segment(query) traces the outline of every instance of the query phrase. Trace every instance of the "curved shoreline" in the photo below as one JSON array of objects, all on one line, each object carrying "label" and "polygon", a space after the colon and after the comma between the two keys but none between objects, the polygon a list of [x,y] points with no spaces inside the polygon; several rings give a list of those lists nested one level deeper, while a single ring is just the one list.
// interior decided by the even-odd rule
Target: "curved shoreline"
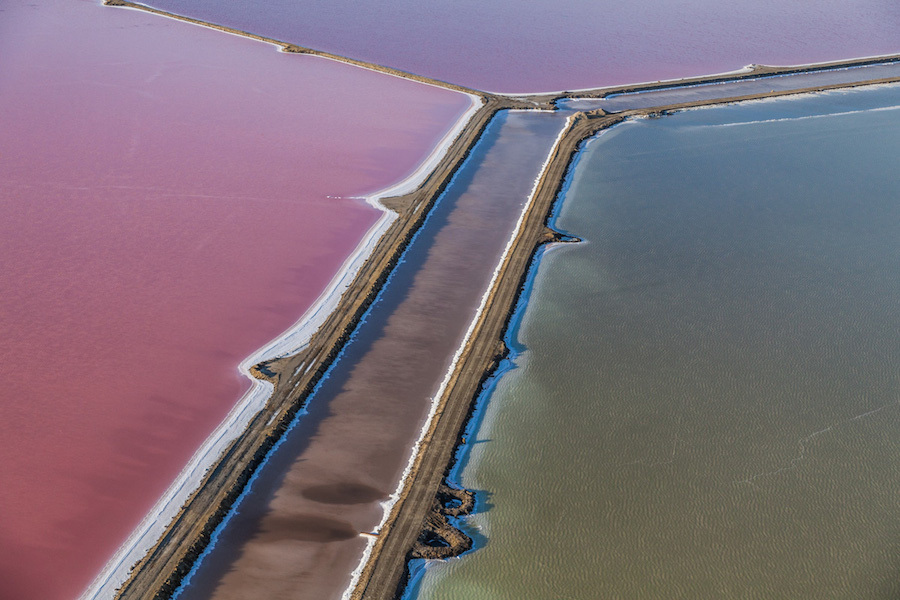
[{"label": "curved shoreline", "polygon": [[401,484],[401,494],[377,541],[354,589],[346,597],[356,600],[372,600],[399,597],[405,584],[412,549],[418,540],[440,485],[444,484],[474,405],[483,387],[506,353],[505,337],[529,270],[540,247],[547,242],[557,241],[558,234],[547,226],[572,164],[582,143],[608,128],[631,119],[666,114],[677,111],[747,101],[840,89],[900,82],[900,78],[890,78],[707,100],[631,110],[610,114],[598,110],[574,115],[558,142],[537,182],[534,195],[523,211],[523,226],[511,242],[511,251],[498,267],[498,279],[486,295],[485,308],[473,321],[470,330],[474,334],[466,338],[459,350],[459,358],[448,373],[440,406],[429,426],[429,436],[421,442],[419,451],[415,456],[415,466]]}]

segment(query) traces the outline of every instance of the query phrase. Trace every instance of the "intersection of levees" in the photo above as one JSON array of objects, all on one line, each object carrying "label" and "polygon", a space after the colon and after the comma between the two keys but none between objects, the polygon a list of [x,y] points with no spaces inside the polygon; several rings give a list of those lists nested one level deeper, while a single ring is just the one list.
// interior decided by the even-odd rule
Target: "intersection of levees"
[{"label": "intersection of levees", "polygon": [[[10,478],[22,488],[4,488],[3,503],[20,517],[3,521],[3,542],[25,550],[2,566],[10,591],[21,598],[66,597],[84,584],[153,504],[204,440],[206,450],[192,465],[200,474],[264,404],[272,386],[256,382],[250,395],[237,370],[294,350],[323,322],[323,335],[347,325],[326,316],[349,305],[339,292],[380,285],[378,269],[356,281],[354,275],[393,219],[363,199],[409,175],[442,174],[397,205],[403,221],[412,219],[469,151],[465,144],[438,161],[476,105],[466,95],[314,57],[284,56],[275,47],[134,10],[101,9],[92,2],[30,6],[23,2],[4,9],[4,72],[0,98],[15,118],[0,138],[1,194],[7,211],[2,250],[9,265],[2,314],[13,334],[4,341],[4,380],[21,403],[2,407],[8,413]],[[184,594],[196,598],[252,595],[260,590],[318,598],[340,595],[372,537],[386,516],[379,505],[400,485],[431,407],[457,356],[462,380],[478,383],[486,363],[463,364],[470,345],[497,343],[490,333],[468,327],[476,313],[502,326],[508,308],[485,317],[497,288],[515,289],[522,275],[506,261],[528,262],[535,242],[510,243],[541,238],[544,214],[518,222],[533,190],[558,185],[576,145],[546,157],[571,110],[658,108],[896,78],[896,63],[844,70],[624,95],[598,100],[560,102],[565,114],[505,113],[486,129],[347,350],[285,442],[269,461]],[[153,4],[268,37],[475,87],[522,92],[607,85],[731,70],[750,62],[784,64],[895,52],[896,8],[847,11],[826,3],[814,19],[803,19],[787,4],[718,11],[701,3],[621,10],[593,2],[549,13],[535,2],[510,15],[505,3],[430,8],[396,3],[375,14],[341,5],[307,5],[302,19],[295,5],[180,4],[161,0]],[[107,595],[198,482],[181,471],[181,488],[166,508],[150,513],[145,538],[127,554],[99,592]],[[516,102],[492,98],[460,140],[472,144],[492,111]],[[397,505],[414,531],[432,492],[419,486],[426,503]],[[283,361],[296,374],[324,364],[314,357]],[[316,317],[282,335],[319,297]],[[380,245],[402,248],[402,235],[387,234]],[[51,582],[36,575],[49,566],[60,574]],[[545,17],[542,29],[529,26],[537,13]],[[459,428],[442,433],[451,446]],[[362,26],[369,36],[345,34]],[[597,32],[614,26],[619,37]],[[333,294],[321,302],[330,280]]]}]

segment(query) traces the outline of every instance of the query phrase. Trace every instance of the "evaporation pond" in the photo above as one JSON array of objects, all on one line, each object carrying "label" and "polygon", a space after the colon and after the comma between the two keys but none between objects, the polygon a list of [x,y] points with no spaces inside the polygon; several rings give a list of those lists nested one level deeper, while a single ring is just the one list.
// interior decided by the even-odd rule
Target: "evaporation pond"
[{"label": "evaporation pond", "polygon": [[466,520],[466,528],[486,543],[460,559],[426,567],[412,596],[425,600],[652,598],[895,598],[900,587],[897,549],[900,542],[900,212],[900,85],[696,110],[623,124],[592,140],[582,152],[555,224],[585,242],[554,247],[542,256],[515,340],[522,350],[490,394],[457,475],[467,488],[480,490],[479,513]]},{"label": "evaporation pond", "polygon": [[362,10],[355,0],[229,0],[150,0],[148,4],[162,9],[316,49],[384,65],[481,90],[509,93],[529,93],[579,89],[709,74],[739,69],[751,63],[791,65],[887,54],[899,52],[900,3],[877,0],[856,0],[851,7],[839,0],[823,0],[814,4],[797,0],[760,0],[753,2],[722,2],[718,0],[637,0],[625,3],[608,0],[564,0],[560,3],[535,0],[466,0],[456,1],[387,0]]},{"label": "evaporation pond", "polygon": [[0,211],[0,332],[0,475],[0,597],[21,600],[72,600],[86,587],[250,384],[238,372],[238,363],[293,324],[315,300],[382,213],[356,197],[390,186],[414,171],[471,104],[464,95],[317,58],[279,53],[275,47],[141,12],[104,7],[93,1],[4,2],[0,24]]}]

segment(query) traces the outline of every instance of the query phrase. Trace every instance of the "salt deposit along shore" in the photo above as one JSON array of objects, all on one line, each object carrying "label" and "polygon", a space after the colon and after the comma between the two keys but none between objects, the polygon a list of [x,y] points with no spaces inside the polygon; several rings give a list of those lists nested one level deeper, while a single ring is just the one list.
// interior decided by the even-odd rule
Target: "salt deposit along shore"
[{"label": "salt deposit along shore", "polygon": [[[268,451],[289,426],[294,416],[335,358],[372,301],[402,251],[426,216],[433,199],[421,189],[401,202],[407,206],[401,218],[393,220],[357,274],[353,284],[340,297],[339,308],[327,314],[324,322],[305,348],[294,354],[278,358],[251,369],[255,375],[269,381],[275,390],[266,406],[252,417],[244,432],[233,441],[204,477],[197,489],[167,528],[163,538],[140,563],[119,594],[124,597],[144,597],[150,589],[159,589],[171,594],[181,579],[172,573],[183,575],[205,546],[211,535]],[[465,155],[471,137],[476,137],[501,104],[489,99],[472,118],[481,126],[458,137],[437,170],[430,173],[425,186],[432,191],[444,186],[452,175],[452,159],[459,160]],[[392,200],[391,205],[401,205],[400,201]]]},{"label": "salt deposit along shore", "polygon": [[[560,144],[571,138],[571,131],[575,130],[577,123],[588,117],[577,117],[573,116],[571,120],[572,126],[570,127],[566,136],[561,136],[560,140]],[[376,557],[380,554],[378,544],[382,543],[386,536],[382,533],[378,538],[372,556]],[[561,151],[558,147],[556,151],[551,157],[548,157],[548,168],[552,168],[553,161],[558,159]],[[629,115],[613,117],[609,117],[609,123],[617,122],[626,117],[627,116],[637,116],[645,113],[635,112],[634,115]],[[546,175],[539,180],[536,184],[536,188],[539,190],[543,188],[548,180]],[[430,439],[427,435],[423,442],[423,446],[433,444],[437,436],[431,436]],[[413,539],[419,535],[421,520],[418,520],[419,525],[413,525]],[[388,524],[380,531],[385,532],[392,531],[392,527],[396,526],[389,521]],[[309,365],[303,361],[300,361],[299,365],[309,369]],[[490,305],[486,300],[483,305],[493,306],[496,300],[491,300]],[[421,463],[413,467],[413,471],[417,470],[421,471]],[[367,575],[366,570],[360,569],[363,580]],[[442,415],[446,415],[446,408],[436,409],[440,411]],[[401,552],[398,556],[406,556],[405,552]],[[473,324],[473,329],[481,329],[474,324]],[[291,372],[296,375],[297,371],[296,368]],[[450,380],[458,379],[458,375],[456,375]],[[440,470],[434,471],[434,473],[440,474]],[[405,564],[405,560],[400,560],[401,564]],[[455,441],[455,434],[451,437]],[[417,519],[413,517],[412,521],[416,521]],[[288,372],[285,368],[282,372]],[[435,423],[432,423],[432,427],[435,427]],[[421,454],[420,457],[417,462],[421,461]],[[378,595],[374,595],[371,597],[379,597]],[[514,247],[511,242],[510,248]],[[368,562],[370,566],[373,562]],[[522,218],[526,218],[524,214]],[[542,226],[541,231],[544,231]],[[295,389],[296,387],[290,389]],[[370,537],[369,539],[374,539]]]},{"label": "salt deposit along shore", "polygon": [[344,291],[352,282],[381,239],[397,218],[398,214],[381,204],[382,199],[407,193],[420,185],[482,105],[480,97],[470,95],[471,105],[414,172],[396,184],[365,197],[366,202],[382,211],[382,215],[366,234],[316,301],[293,326],[242,362],[239,367],[240,372],[251,380],[251,387],[193,456],[178,477],[87,590],[81,595],[83,599],[109,597],[127,580],[131,567],[141,559],[162,536],[210,468],[234,440],[243,433],[252,419],[262,411],[274,391],[274,383],[253,369],[258,365],[269,363],[299,352],[307,346],[311,337],[336,308]]},{"label": "salt deposit along shore", "polygon": [[[684,110],[664,117],[632,119],[589,139],[581,147],[553,210],[550,225],[586,242],[550,245],[535,258],[505,338],[510,354],[480,394],[448,480],[477,492],[475,513],[458,521],[476,549],[452,561],[413,561],[404,600],[498,597],[528,599],[664,598],[880,598],[897,585],[896,550],[885,530],[900,519],[900,410],[896,374],[900,359],[895,332],[900,330],[900,255],[895,250],[900,214],[896,151],[900,144],[900,85],[887,84]],[[824,293],[811,292],[817,278]]]},{"label": "salt deposit along shore", "polygon": [[[237,368],[245,358],[285,331],[311,306],[384,213],[361,198],[407,177],[455,137],[451,131],[474,106],[469,96],[321,58],[276,52],[272,46],[140,12],[103,8],[94,0],[11,1],[4,3],[0,103],[8,118],[0,134],[0,201],[6,217],[0,222],[5,277],[0,278],[0,356],[3,486],[0,503],[4,517],[0,531],[0,596],[25,600],[69,600],[80,596],[251,386]],[[52,360],[40,377],[22,377],[21,364]]]},{"label": "salt deposit along shore", "polygon": [[179,594],[182,600],[237,600],[254,595],[303,599],[337,598],[350,583],[350,574],[363,556],[367,543],[377,532],[411,452],[410,443],[418,437],[440,383],[476,311],[540,168],[566,119],[551,111],[505,111],[498,113],[434,207],[354,335],[290,429],[255,474],[252,483]]}]

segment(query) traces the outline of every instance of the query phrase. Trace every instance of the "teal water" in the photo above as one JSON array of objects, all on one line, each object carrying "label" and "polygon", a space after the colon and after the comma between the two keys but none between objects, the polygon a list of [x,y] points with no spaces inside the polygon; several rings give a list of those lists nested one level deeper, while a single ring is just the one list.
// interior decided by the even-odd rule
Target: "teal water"
[{"label": "teal water", "polygon": [[409,596],[425,600],[655,598],[892,598],[900,596],[900,182],[900,87],[893,86],[697,110],[623,124],[589,142],[581,154],[555,221],[557,227],[583,239],[584,243],[559,245],[543,253],[511,335],[518,352],[487,394],[454,474],[461,484],[479,491],[478,512],[464,521],[479,548],[458,559],[417,566]]}]

